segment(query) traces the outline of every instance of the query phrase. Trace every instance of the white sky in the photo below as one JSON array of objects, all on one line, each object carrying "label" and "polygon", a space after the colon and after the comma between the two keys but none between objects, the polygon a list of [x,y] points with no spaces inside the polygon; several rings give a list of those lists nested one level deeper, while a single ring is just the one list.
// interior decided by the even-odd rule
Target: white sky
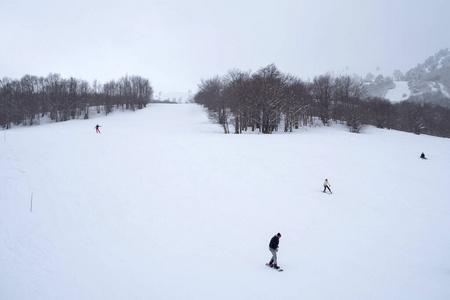
[{"label": "white sky", "polygon": [[395,69],[405,72],[441,49],[450,47],[450,0],[373,0],[359,1],[299,0],[259,1],[231,0],[224,1],[202,0],[181,1],[129,0],[70,0],[1,0],[0,5],[0,77],[20,78],[25,74],[43,76],[57,72],[65,78],[72,76],[90,81],[96,79],[103,83],[127,75],[139,75],[149,79],[156,93],[196,91],[200,80],[223,74],[234,68],[254,71],[273,62],[280,70],[306,79],[332,71],[346,71],[364,76],[369,72],[376,73],[378,66],[382,74],[390,76]]}]

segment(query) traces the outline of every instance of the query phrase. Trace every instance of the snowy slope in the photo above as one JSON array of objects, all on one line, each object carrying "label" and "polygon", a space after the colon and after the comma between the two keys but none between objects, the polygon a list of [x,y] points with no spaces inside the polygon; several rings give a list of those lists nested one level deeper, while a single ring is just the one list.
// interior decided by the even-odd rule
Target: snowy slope
[{"label": "snowy slope", "polygon": [[190,93],[177,92],[173,92],[171,93],[164,93],[158,94],[155,96],[156,100],[162,101],[167,100],[171,101],[172,102],[176,102],[183,103],[189,100]]},{"label": "snowy slope", "polygon": [[395,84],[395,88],[388,90],[388,91],[385,97],[388,100],[393,103],[402,101],[408,99],[408,98],[411,94],[407,81],[395,81],[394,84]]},{"label": "snowy slope", "polygon": [[[450,165],[450,140],[368,127],[362,134],[353,134],[339,126],[302,129],[290,134],[260,135],[256,134],[224,135],[219,126],[210,124],[203,109],[195,105],[168,105],[158,104],[136,112],[116,112],[106,117],[3,131],[0,149],[0,299],[396,299],[450,299],[450,247],[450,202],[446,190]],[[278,262],[286,271],[278,273],[263,266],[270,258],[268,242],[276,232],[282,232]],[[321,193],[324,178],[329,178],[333,195]],[[94,134],[97,121],[101,126],[102,134]],[[430,158],[426,161],[417,158],[422,151]],[[34,207],[30,213],[31,195]]]}]

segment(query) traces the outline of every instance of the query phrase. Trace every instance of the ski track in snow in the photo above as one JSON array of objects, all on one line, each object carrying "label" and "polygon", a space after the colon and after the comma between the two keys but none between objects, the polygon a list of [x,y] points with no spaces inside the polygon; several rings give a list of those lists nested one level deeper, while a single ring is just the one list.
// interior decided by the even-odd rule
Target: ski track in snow
[{"label": "ski track in snow", "polygon": [[[19,127],[6,131],[0,145],[0,299],[381,299],[450,299],[450,202],[446,192],[450,162],[450,140],[446,139],[366,127],[361,134],[352,134],[340,126],[304,128],[291,133],[224,135],[220,126],[211,124],[204,109],[194,104],[178,105],[151,104],[144,110],[133,112],[115,112],[106,117],[29,127]],[[278,260],[284,272],[274,272],[264,265],[270,258],[269,239],[278,232],[282,233]],[[325,195],[320,192],[325,178],[330,180],[333,195]],[[102,134],[95,134],[95,123],[101,125]],[[422,151],[430,158],[425,161],[418,158]],[[29,211],[33,194],[33,212]]]}]

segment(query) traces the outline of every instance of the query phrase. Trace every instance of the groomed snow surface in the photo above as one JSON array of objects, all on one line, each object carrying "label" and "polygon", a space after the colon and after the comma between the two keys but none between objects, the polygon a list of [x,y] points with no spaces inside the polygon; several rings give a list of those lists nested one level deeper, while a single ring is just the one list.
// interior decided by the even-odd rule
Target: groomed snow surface
[{"label": "groomed snow surface", "polygon": [[[449,194],[450,140],[368,127],[357,135],[340,126],[303,128],[292,133],[225,135],[219,126],[208,121],[206,111],[195,104],[171,105],[153,104],[137,112],[115,112],[109,116],[29,127],[20,127],[0,132],[0,299],[314,299],[422,299],[450,299],[450,198]],[[285,272],[277,272],[264,266],[271,259],[267,243],[278,231],[282,234],[277,260]],[[324,178],[331,182],[332,195],[322,193]],[[428,161],[418,158],[422,150],[429,157]],[[94,128],[99,123],[102,134],[96,134]]]}]

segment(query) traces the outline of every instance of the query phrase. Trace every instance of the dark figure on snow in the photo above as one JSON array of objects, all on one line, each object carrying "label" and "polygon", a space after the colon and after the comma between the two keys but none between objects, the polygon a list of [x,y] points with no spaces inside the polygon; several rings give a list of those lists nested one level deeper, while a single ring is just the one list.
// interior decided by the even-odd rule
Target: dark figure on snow
[{"label": "dark figure on snow", "polygon": [[324,189],[323,191],[325,194],[326,190],[327,188],[332,195],[332,193],[330,187],[331,186],[328,181],[328,179],[325,179],[324,184]]},{"label": "dark figure on snow", "polygon": [[276,269],[280,269],[280,268],[277,264],[277,254],[279,242],[279,238],[281,238],[281,234],[279,233],[273,237],[270,241],[269,245],[269,249],[272,254],[272,257],[269,263],[269,266]]},{"label": "dark figure on snow", "polygon": [[100,126],[101,128],[101,126],[97,124],[95,127],[96,131],[96,133],[101,133],[99,129]]},{"label": "dark figure on snow", "polygon": [[422,152],[420,156],[420,158],[425,159],[426,159],[425,154]]}]

